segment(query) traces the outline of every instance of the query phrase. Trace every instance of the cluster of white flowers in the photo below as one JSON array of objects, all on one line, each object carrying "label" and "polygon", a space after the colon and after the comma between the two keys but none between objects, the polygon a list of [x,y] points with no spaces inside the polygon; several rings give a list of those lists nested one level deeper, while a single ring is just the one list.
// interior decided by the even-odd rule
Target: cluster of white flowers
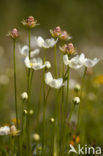
[{"label": "cluster of white flowers", "polygon": [[85,57],[86,56],[82,53],[79,57],[79,55],[76,56],[71,59],[68,58],[68,55],[64,55],[63,58],[64,63],[65,65],[71,67],[69,68],[77,69],[82,68],[80,67],[84,66],[88,68],[94,67],[99,61],[99,59],[95,58],[93,60]]},{"label": "cluster of white flowers", "polygon": [[[30,54],[31,59],[29,59],[29,47],[26,45],[25,44],[22,48],[19,46],[20,53],[25,57],[24,61],[25,65],[27,68],[31,68],[35,70],[37,70],[45,68],[45,67],[49,69],[50,67],[51,69],[51,65],[49,61],[45,61],[44,65],[43,62],[43,61],[40,57],[36,57],[39,55],[40,51],[40,49],[38,49],[38,48],[31,51]],[[44,40],[43,38],[39,36],[40,37],[34,37],[34,39],[35,47],[44,48],[49,48],[54,46],[57,42],[57,40],[55,40],[52,38]]]},{"label": "cluster of white flowers", "polygon": [[[25,56],[24,62],[26,67],[29,68],[36,70],[39,70],[45,68],[49,68],[47,69],[51,68],[51,63],[48,61],[43,62],[43,61],[40,57],[36,57],[39,55],[40,51],[40,49],[38,49],[39,48],[50,48],[52,47],[57,43],[58,39],[56,40],[53,38],[48,39],[44,40],[41,36],[38,37],[34,36],[33,38],[35,47],[36,47],[38,48],[32,51],[30,53],[30,59],[29,56],[29,47],[26,45],[21,48],[19,46],[20,53],[24,56]],[[95,66],[99,61],[99,59],[95,58],[92,60],[88,58],[87,59],[83,53],[79,56],[80,55],[77,55],[74,57],[70,59],[69,58],[67,54],[66,53],[63,57],[63,61],[65,65],[71,67],[69,68],[78,69],[84,66],[88,68]],[[63,80],[62,78],[54,79],[53,78],[51,73],[49,72],[45,74],[45,83],[51,87],[54,88],[58,89],[62,87],[64,85]]]}]

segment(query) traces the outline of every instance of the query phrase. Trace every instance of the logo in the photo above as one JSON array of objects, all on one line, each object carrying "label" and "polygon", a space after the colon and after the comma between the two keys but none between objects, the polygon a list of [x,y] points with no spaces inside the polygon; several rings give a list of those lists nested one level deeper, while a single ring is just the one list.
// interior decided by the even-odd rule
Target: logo
[{"label": "logo", "polygon": [[92,147],[89,147],[86,145],[83,147],[82,148],[80,144],[79,143],[77,148],[76,150],[72,144],[70,144],[70,149],[68,153],[68,154],[72,152],[78,154],[101,154],[101,147],[94,147],[96,148]]}]

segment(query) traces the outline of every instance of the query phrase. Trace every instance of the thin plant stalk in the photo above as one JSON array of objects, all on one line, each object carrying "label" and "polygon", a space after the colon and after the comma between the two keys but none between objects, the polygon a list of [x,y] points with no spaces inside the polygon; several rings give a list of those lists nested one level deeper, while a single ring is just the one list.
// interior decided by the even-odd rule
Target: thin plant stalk
[{"label": "thin plant stalk", "polygon": [[[81,88],[80,95],[80,100],[82,101],[83,87],[84,89],[84,82],[87,70],[87,67],[85,67],[84,72],[82,78]],[[80,110],[80,103],[79,105],[78,108],[79,106],[78,111],[78,121],[79,123]]]},{"label": "thin plant stalk", "polygon": [[[27,89],[28,97],[27,106],[28,104],[27,109],[27,113],[28,111],[27,118],[26,128],[27,130],[27,145],[28,155],[31,155],[31,150],[30,137],[30,113],[29,115],[30,109],[30,101],[31,89],[30,84],[31,86],[30,81],[30,74],[31,70],[29,69],[28,68],[27,81]],[[29,29],[28,32],[29,46],[29,60],[31,58],[30,54],[31,50],[31,42],[30,44],[31,38],[31,29]]]},{"label": "thin plant stalk", "polygon": [[57,56],[56,51],[57,53],[56,47],[56,43],[54,46],[54,58],[55,68],[54,66],[55,70],[55,75],[57,79],[57,58],[56,54]]},{"label": "thin plant stalk", "polygon": [[16,44],[16,40],[14,38],[13,43],[13,54],[14,68],[14,86],[15,100],[15,104],[16,118],[16,125],[18,129],[18,113],[17,100],[17,92],[16,79],[16,63],[15,52]]},{"label": "thin plant stalk", "polygon": [[[16,78],[16,59],[15,55],[16,45],[16,39],[13,39],[13,59],[14,63],[13,61],[14,65],[14,88],[15,100],[15,104],[16,118],[16,124],[17,130],[19,126],[18,123],[18,112],[17,99],[17,91]],[[18,152],[20,155],[21,156],[20,145],[20,137],[18,137]]]},{"label": "thin plant stalk", "polygon": [[[68,65],[68,67],[67,80],[67,86],[66,99],[66,109],[68,112],[68,103],[69,91],[69,81],[70,73],[70,69]],[[67,115],[67,114],[66,113],[66,115]]]},{"label": "thin plant stalk", "polygon": [[81,100],[82,98],[83,90],[84,86],[84,82],[87,70],[87,67],[85,67],[82,79],[81,89],[80,96]]},{"label": "thin plant stalk", "polygon": [[[46,110],[45,97],[45,93],[46,95],[45,90],[45,67],[43,70],[43,132],[42,141],[43,155],[45,155],[45,148],[44,150],[45,146],[44,148],[45,144],[45,116]],[[44,49],[44,63],[45,65],[46,57],[46,49]]]}]

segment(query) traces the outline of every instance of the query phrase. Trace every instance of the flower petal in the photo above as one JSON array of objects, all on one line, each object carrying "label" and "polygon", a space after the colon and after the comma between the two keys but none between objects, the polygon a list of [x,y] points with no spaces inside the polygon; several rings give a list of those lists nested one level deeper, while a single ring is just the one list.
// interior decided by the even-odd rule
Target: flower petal
[{"label": "flower petal", "polygon": [[68,55],[64,55],[63,57],[63,61],[66,66],[70,63],[69,62]]},{"label": "flower petal", "polygon": [[31,52],[31,57],[36,57],[38,54],[39,56],[40,50],[41,49],[36,49],[32,51]]},{"label": "flower petal", "polygon": [[48,86],[53,80],[53,78],[51,73],[49,72],[45,74],[45,82]]},{"label": "flower petal", "polygon": [[26,45],[25,45],[21,48],[19,45],[19,49],[20,53],[24,56],[27,56],[29,52],[29,47]]},{"label": "flower petal", "polygon": [[25,65],[27,68],[31,68],[31,61],[30,61],[28,56],[27,56],[24,61]]}]

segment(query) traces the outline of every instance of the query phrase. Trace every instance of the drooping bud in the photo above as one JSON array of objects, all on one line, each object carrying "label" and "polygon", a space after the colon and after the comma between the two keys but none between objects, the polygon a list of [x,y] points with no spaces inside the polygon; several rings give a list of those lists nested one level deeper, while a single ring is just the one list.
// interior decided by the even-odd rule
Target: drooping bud
[{"label": "drooping bud", "polygon": [[9,36],[13,39],[15,39],[19,37],[19,34],[17,29],[15,28],[10,32],[8,33],[8,37]]},{"label": "drooping bud", "polygon": [[37,26],[38,24],[37,25],[37,20],[35,20],[33,16],[30,16],[28,17],[24,20],[22,22],[23,25],[29,28],[33,28]]}]

